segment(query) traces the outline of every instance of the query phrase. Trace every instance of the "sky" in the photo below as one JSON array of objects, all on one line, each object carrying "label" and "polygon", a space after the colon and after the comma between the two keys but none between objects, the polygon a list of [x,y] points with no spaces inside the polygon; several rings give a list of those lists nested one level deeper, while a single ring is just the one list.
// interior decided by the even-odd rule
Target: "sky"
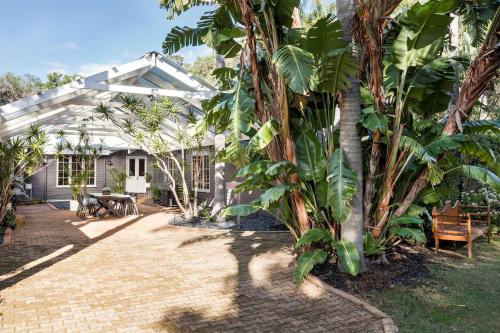
[{"label": "sky", "polygon": [[[56,71],[69,74],[77,73],[85,76],[114,65],[125,63],[138,58],[151,51],[162,52],[162,42],[171,28],[177,25],[194,26],[201,15],[210,7],[194,8],[171,21],[167,19],[166,11],[159,8],[158,0],[45,0],[41,1],[35,0],[24,1],[10,0],[0,0],[0,73],[11,72],[18,74],[32,74],[43,79],[50,72]],[[185,48],[179,53],[185,57],[185,62],[193,62],[197,57],[210,54],[211,50],[206,47]]]}]

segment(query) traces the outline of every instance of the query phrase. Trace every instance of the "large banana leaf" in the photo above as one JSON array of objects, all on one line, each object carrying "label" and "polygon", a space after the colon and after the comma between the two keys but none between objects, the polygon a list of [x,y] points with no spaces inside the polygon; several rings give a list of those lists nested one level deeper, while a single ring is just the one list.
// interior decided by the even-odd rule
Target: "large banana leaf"
[{"label": "large banana leaf", "polygon": [[406,149],[418,159],[426,163],[432,163],[436,162],[436,158],[426,150],[424,146],[414,139],[408,136],[401,136],[401,141],[400,139],[399,145],[400,149]]},{"label": "large banana leaf", "polygon": [[279,73],[285,80],[290,89],[296,93],[305,95],[309,91],[310,87],[314,64],[314,59],[311,53],[298,47],[291,45],[285,45],[276,52],[273,57],[273,61]]},{"label": "large banana leaf", "polygon": [[476,133],[482,133],[486,131],[491,130],[496,132],[500,132],[500,120],[496,119],[492,120],[484,120],[472,121],[468,121],[462,124],[463,131],[465,134]]},{"label": "large banana leaf", "polygon": [[232,101],[231,105],[228,128],[230,132],[229,140],[229,144],[226,150],[226,157],[228,161],[234,161],[241,160],[242,156],[242,151],[240,142],[243,134],[247,134],[252,128],[252,120],[255,102],[253,96],[247,92],[246,86],[243,80],[240,80],[236,85],[233,101]]},{"label": "large banana leaf", "polygon": [[349,168],[347,162],[344,151],[338,147],[332,155],[328,167],[328,180],[329,184],[328,191],[328,201],[332,210],[332,214],[337,221],[341,223],[345,221],[351,212],[351,202],[357,190],[357,178],[356,173]]},{"label": "large banana leaf", "polygon": [[317,60],[320,60],[332,55],[336,55],[330,53],[336,49],[344,49],[347,45],[343,38],[343,33],[341,23],[337,20],[333,14],[330,14],[325,17],[320,18],[316,22],[307,32],[306,49],[312,53]]},{"label": "large banana leaf", "polygon": [[289,191],[293,188],[293,186],[288,184],[279,184],[281,185],[276,185],[268,189],[260,196],[261,204],[264,208],[265,209],[269,209],[271,205],[275,203],[280,199]]},{"label": "large banana leaf", "polygon": [[309,230],[300,237],[297,242],[295,246],[296,249],[300,248],[305,245],[309,245],[315,242],[319,242],[322,241],[326,243],[334,245],[333,244],[334,240],[332,236],[328,230],[319,228],[314,228]]},{"label": "large banana leaf", "polygon": [[302,180],[308,181],[312,181],[315,183],[321,182],[324,178],[327,167],[325,156],[320,142],[316,135],[312,130],[307,129],[302,131],[295,141],[296,148],[297,170]]},{"label": "large banana leaf", "polygon": [[392,52],[394,63],[398,68],[405,71],[410,67],[424,65],[434,59],[442,48],[444,40],[444,36],[452,19],[448,14],[458,5],[458,0],[431,0],[424,4],[416,3],[405,15],[401,21],[403,26],[397,38],[394,40]]},{"label": "large banana leaf", "polygon": [[258,151],[263,149],[272,141],[273,137],[279,133],[278,127],[278,123],[274,120],[269,120],[263,125],[251,139],[248,145],[249,151]]},{"label": "large banana leaf", "polygon": [[174,53],[187,46],[198,46],[203,44],[203,38],[207,31],[207,29],[191,28],[186,26],[182,27],[176,27],[173,28],[167,35],[163,43],[163,49],[165,53],[170,54]]},{"label": "large banana leaf", "polygon": [[400,238],[408,240],[413,242],[420,243],[422,244],[426,242],[426,238],[425,234],[422,230],[414,228],[406,227],[396,227],[391,229],[391,234]]},{"label": "large banana leaf", "polygon": [[235,216],[245,216],[250,215],[262,209],[263,208],[259,206],[254,204],[242,204],[240,205],[231,206],[226,208],[225,208],[221,214],[222,217]]},{"label": "large banana leaf", "polygon": [[480,182],[491,186],[498,192],[500,192],[500,178],[489,170],[478,166],[470,165],[463,165],[462,168],[464,175]]},{"label": "large banana leaf", "polygon": [[340,261],[345,270],[351,275],[356,276],[359,272],[360,256],[355,245],[350,241],[344,240],[340,240],[335,242],[337,253]]},{"label": "large banana leaf", "polygon": [[481,145],[480,143],[473,141],[467,141],[460,144],[459,151],[467,155],[477,158],[480,162],[484,163],[488,166],[498,174],[500,174],[500,166],[497,162],[496,157],[493,151],[489,147]]},{"label": "large banana leaf", "polygon": [[331,50],[326,58],[318,62],[312,78],[312,90],[320,92],[330,92],[335,94],[339,90],[343,90],[350,89],[351,83],[351,78],[357,73],[358,69],[357,61],[351,54],[349,47],[339,49],[335,49]]},{"label": "large banana leaf", "polygon": [[297,265],[294,272],[294,283],[298,284],[302,283],[306,276],[308,275],[315,265],[324,263],[328,256],[327,252],[322,249],[314,249],[316,250],[306,252],[299,257]]}]

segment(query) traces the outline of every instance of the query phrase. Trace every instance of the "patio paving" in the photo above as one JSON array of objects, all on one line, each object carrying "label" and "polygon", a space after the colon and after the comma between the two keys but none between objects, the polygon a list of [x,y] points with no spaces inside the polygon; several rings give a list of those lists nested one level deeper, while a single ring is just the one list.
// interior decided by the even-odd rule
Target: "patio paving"
[{"label": "patio paving", "polygon": [[0,332],[7,332],[383,332],[391,329],[391,320],[376,310],[354,298],[307,280],[300,288],[292,284],[293,257],[290,250],[291,242],[288,233],[252,232],[229,232],[192,229],[170,226],[164,222],[169,212],[141,205],[142,215],[138,217],[114,218],[81,221],[68,211],[53,209],[45,205],[19,207],[19,214],[26,214],[26,224],[15,231],[14,244],[0,249],[0,295],[3,299],[0,305]]}]

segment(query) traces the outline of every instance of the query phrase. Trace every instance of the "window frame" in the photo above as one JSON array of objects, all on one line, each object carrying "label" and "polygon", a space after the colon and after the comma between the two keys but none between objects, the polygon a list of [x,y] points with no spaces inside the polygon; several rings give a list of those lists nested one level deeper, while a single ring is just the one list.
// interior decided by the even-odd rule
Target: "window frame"
[{"label": "window frame", "polygon": [[[56,158],[56,188],[69,188],[71,185],[72,172],[73,156],[75,155],[63,155]],[[59,185],[59,162],[60,157],[66,157],[68,158],[68,162],[67,162],[69,166],[68,171],[68,185]],[[95,158],[94,161],[94,176],[92,177],[94,181],[91,185],[88,184],[85,186],[90,187],[97,187],[97,158]],[[82,161],[82,170],[84,166],[83,162]]]},{"label": "window frame", "polygon": [[[196,190],[197,192],[210,193],[211,189],[211,181],[210,160],[210,156],[209,152],[198,152],[196,153],[192,153],[191,156],[191,188],[192,190]],[[205,158],[206,156],[207,158],[207,165],[206,169],[208,173],[208,188],[201,188],[197,187],[195,183],[194,170],[194,162],[193,164],[194,157],[202,157],[202,159],[204,164]],[[204,180],[204,175],[202,177]]]}]

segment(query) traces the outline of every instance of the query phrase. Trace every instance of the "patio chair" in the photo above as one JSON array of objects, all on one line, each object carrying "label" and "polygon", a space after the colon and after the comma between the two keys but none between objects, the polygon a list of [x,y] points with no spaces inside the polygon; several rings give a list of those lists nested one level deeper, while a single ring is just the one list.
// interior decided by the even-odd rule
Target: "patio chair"
[{"label": "patio chair", "polygon": [[78,202],[77,216],[83,219],[87,216],[86,210],[90,215],[94,215],[95,212],[99,206],[98,200],[94,198],[87,195],[85,195],[79,194],[77,198]]}]

